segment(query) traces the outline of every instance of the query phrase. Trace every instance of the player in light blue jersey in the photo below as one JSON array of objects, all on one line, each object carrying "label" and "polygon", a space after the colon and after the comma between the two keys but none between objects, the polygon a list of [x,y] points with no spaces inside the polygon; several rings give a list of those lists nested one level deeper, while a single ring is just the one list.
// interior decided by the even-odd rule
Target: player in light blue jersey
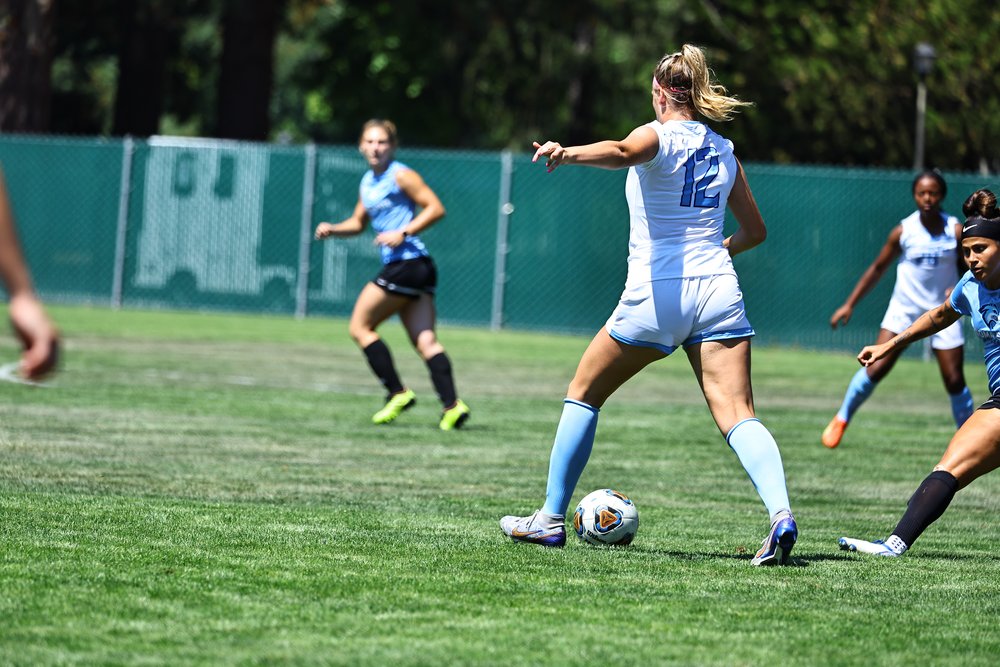
[{"label": "player in light blue jersey", "polygon": [[359,189],[359,199],[351,216],[339,223],[320,222],[315,232],[316,239],[357,235],[370,223],[376,234],[374,241],[380,248],[383,268],[379,275],[363,288],[356,302],[349,324],[350,335],[362,350],[371,368],[388,393],[386,404],[371,419],[376,424],[390,423],[415,404],[416,394],[401,382],[389,349],[375,329],[383,322],[398,313],[414,347],[425,361],[433,384],[444,408],[438,425],[443,431],[461,427],[471,414],[468,406],[457,396],[451,363],[435,332],[436,316],[434,297],[437,283],[436,268],[418,234],[445,216],[445,209],[437,196],[416,171],[393,159],[398,144],[396,126],[389,120],[370,120],[363,127],[358,147],[371,168],[363,175]]},{"label": "player in light blue jersey", "polygon": [[[528,517],[506,516],[500,522],[502,530],[514,540],[556,547],[565,544],[565,517],[571,496],[592,451],[599,410],[616,389],[649,364],[683,347],[716,423],[744,467],[768,512],[771,527],[751,565],[786,564],[799,532],[790,509],[780,451],[770,433],[755,416],[750,377],[750,338],[754,332],[748,320],[731,257],[763,242],[767,231],[731,143],[697,118],[726,121],[745,103],[726,94],[725,88],[713,82],[702,50],[687,44],[678,52],[664,56],[654,70],[651,95],[656,120],[636,128],[625,139],[566,148],[555,142],[535,143],[534,160],[544,159],[549,172],[566,163],[613,169],[629,168],[625,189],[630,215],[628,277],[619,304],[582,357],[569,388],[551,452],[545,502],[542,508]],[[740,229],[726,239],[722,228],[727,205],[734,214]]]},{"label": "player in light blue jersey", "polygon": [[873,542],[844,537],[838,541],[842,549],[880,556],[896,557],[903,554],[932,522],[943,514],[957,491],[1000,466],[1000,212],[995,194],[988,190],[978,190],[966,200],[962,210],[967,217],[961,233],[961,245],[969,270],[958,282],[945,302],[921,315],[913,324],[891,340],[864,348],[857,357],[863,366],[868,366],[915,341],[934,334],[957,322],[964,315],[970,317],[973,328],[982,342],[991,398],[976,410],[961,426],[953,437],[940,461],[911,497],[903,516],[888,539]]},{"label": "player in light blue jersey", "polygon": [[[959,277],[965,270],[959,247],[961,225],[956,218],[942,211],[940,205],[946,194],[946,183],[941,175],[933,171],[924,171],[915,177],[912,184],[912,193],[918,209],[893,228],[878,256],[863,274],[843,305],[836,310],[830,320],[832,329],[849,322],[855,306],[875,285],[894,260],[899,258],[894,289],[877,338],[878,343],[886,342],[909,326],[924,312],[943,302]],[[963,373],[964,341],[960,323],[956,323],[929,338],[949,397],[954,420],[958,428],[973,413],[973,399]],[[834,448],[838,446],[853,415],[873,392],[877,384],[889,373],[904,350],[905,346],[893,350],[882,359],[857,371],[849,384],[840,409],[823,431],[821,441],[825,447]]]}]

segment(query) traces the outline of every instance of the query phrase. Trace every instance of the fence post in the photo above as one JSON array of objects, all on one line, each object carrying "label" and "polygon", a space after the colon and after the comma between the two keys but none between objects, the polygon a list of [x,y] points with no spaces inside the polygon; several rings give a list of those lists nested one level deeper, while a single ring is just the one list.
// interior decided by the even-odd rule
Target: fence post
[{"label": "fence post", "polygon": [[495,331],[501,329],[503,324],[504,296],[506,278],[506,258],[508,251],[508,231],[510,214],[514,212],[514,206],[510,199],[513,167],[511,150],[503,150],[501,154],[501,167],[499,191],[495,264],[490,329]]},{"label": "fence post", "polygon": [[312,220],[315,191],[316,144],[311,142],[305,146],[304,181],[303,185],[298,272],[295,317],[301,319],[305,317],[307,313],[308,287],[310,266],[310,254],[312,235]]},{"label": "fence post", "polygon": [[126,250],[128,219],[128,211],[130,202],[131,184],[131,175],[134,147],[134,143],[131,137],[126,136],[123,143],[122,166],[117,223],[116,240],[113,271],[113,279],[111,299],[111,305],[113,309],[121,309],[123,298],[124,266],[126,255]]}]

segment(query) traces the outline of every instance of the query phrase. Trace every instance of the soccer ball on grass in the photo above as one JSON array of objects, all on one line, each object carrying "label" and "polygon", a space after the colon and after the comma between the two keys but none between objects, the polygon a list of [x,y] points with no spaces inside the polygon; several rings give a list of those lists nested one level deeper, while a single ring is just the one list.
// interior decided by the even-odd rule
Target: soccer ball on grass
[{"label": "soccer ball on grass", "polygon": [[623,546],[631,543],[635,536],[638,526],[638,514],[635,505],[626,495],[611,489],[599,489],[587,495],[581,500],[574,513],[573,524],[576,534],[581,540],[594,545],[614,545]]}]

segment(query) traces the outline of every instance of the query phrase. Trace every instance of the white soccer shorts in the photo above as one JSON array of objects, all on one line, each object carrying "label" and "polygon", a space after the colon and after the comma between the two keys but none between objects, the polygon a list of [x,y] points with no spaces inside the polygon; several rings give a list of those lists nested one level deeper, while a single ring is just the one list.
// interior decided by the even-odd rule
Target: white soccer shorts
[{"label": "white soccer shorts", "polygon": [[655,348],[669,354],[679,347],[706,341],[748,337],[755,333],[747,318],[740,288],[736,275],[719,275],[658,280],[629,287],[623,293],[619,303],[605,325],[608,332],[615,340],[628,344]]},{"label": "white soccer shorts", "polygon": [[[882,321],[880,327],[896,334],[900,333],[910,326],[924,311],[910,307],[906,307],[890,299],[889,305]],[[963,320],[961,319],[946,328],[930,337],[931,348],[937,350],[947,350],[956,348],[964,345]]]}]

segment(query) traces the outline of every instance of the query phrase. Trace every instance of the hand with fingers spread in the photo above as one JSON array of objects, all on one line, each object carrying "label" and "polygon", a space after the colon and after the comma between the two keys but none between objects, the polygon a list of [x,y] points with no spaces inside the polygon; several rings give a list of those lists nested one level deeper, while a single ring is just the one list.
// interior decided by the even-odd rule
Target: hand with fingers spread
[{"label": "hand with fingers spread", "polygon": [[545,165],[549,173],[565,162],[567,155],[566,149],[557,142],[549,141],[542,144],[536,141],[532,144],[536,151],[531,162],[537,162],[540,157],[545,157],[546,161]]}]

